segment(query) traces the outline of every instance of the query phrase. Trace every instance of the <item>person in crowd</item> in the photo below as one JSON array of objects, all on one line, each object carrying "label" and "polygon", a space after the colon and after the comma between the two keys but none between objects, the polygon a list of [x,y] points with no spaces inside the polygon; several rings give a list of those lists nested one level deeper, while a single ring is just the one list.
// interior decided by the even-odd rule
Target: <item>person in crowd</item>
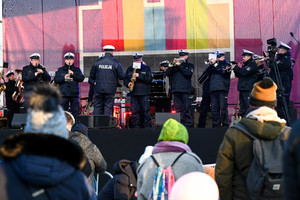
[{"label": "person in crowd", "polygon": [[[220,146],[217,157],[215,172],[215,179],[218,185],[220,193],[220,199],[224,200],[241,199],[245,200],[250,199],[246,185],[246,181],[241,177],[247,177],[253,157],[253,139],[238,129],[234,128],[229,128],[225,134],[224,138]],[[277,85],[269,77],[265,77],[262,81],[255,83],[250,95],[250,103],[251,107],[245,117],[239,122],[249,129],[250,133],[254,135],[255,137],[266,140],[271,140],[277,138],[287,123],[284,119],[279,118],[275,109],[276,103],[276,95]]]},{"label": "person in crowd", "polygon": [[258,67],[257,79],[256,82],[260,81],[265,77],[268,75],[268,68],[265,67],[264,63],[264,59],[263,57],[256,54],[254,54],[253,57],[253,59],[256,63]]},{"label": "person in crowd", "polygon": [[[12,128],[12,122],[14,114],[15,113],[19,113],[20,111],[20,103],[14,101],[12,97],[15,92],[17,93],[19,92],[19,88],[16,86],[16,82],[14,74],[15,73],[11,70],[9,70],[6,74],[5,76],[7,77],[8,81],[4,83],[6,87],[5,91],[5,95],[7,111],[7,126],[8,128]],[[2,81],[1,79],[0,81]]]},{"label": "person in crowd", "polygon": [[[279,96],[279,91],[277,91],[277,96],[278,94],[277,101],[277,108],[278,116],[287,120],[291,116],[288,109],[286,113],[285,112],[283,98],[285,99],[287,107],[289,107],[289,100],[292,87],[293,73],[291,58],[291,55],[289,51],[292,48],[286,44],[280,41],[280,46],[279,44],[278,48],[276,63],[278,68],[278,72],[277,74],[274,68],[274,65],[270,65],[271,70],[270,71],[269,76],[273,79],[276,84],[278,84],[279,79],[279,77],[283,88],[278,88],[283,90],[282,91],[282,97]],[[277,79],[277,75],[279,76]]]},{"label": "person in crowd", "polygon": [[113,200],[117,199],[136,200],[136,198],[134,195],[135,191],[136,193],[137,185],[137,176],[136,172],[138,165],[139,164],[135,161],[131,161],[123,159],[115,163],[113,167],[114,175],[114,177],[108,181],[100,192],[98,196],[98,200]]},{"label": "person in crowd", "polygon": [[174,104],[176,112],[181,114],[180,115],[181,123],[187,127],[193,127],[191,112],[191,102],[190,97],[192,89],[191,80],[192,76],[194,72],[194,66],[193,64],[188,62],[189,52],[185,50],[180,50],[178,51],[180,59],[174,59],[173,64],[173,66],[168,68],[166,71],[166,75],[170,77],[171,77],[172,81],[172,93],[174,96]]},{"label": "person in crowd", "polygon": [[66,127],[67,122],[62,108],[59,104],[60,93],[57,89],[50,85],[42,85],[36,86],[29,100],[29,105],[27,118],[24,133],[16,134],[5,140],[0,151],[4,161],[0,163],[0,176],[3,184],[0,184],[0,199],[80,199],[84,200],[89,199],[96,199],[96,196],[89,184],[88,185],[86,176],[79,170],[85,165],[85,156],[83,151],[80,146],[68,140],[68,131]]},{"label": "person in crowd", "polygon": [[300,171],[300,159],[299,161],[300,155],[300,120],[299,120],[293,125],[291,133],[287,141],[285,148],[283,159],[283,173],[284,177],[285,189],[286,199],[291,200],[296,200],[300,199],[300,175],[299,177]]},{"label": "person in crowd", "polygon": [[64,55],[65,63],[65,65],[59,68],[58,69],[55,74],[54,80],[57,85],[58,83],[62,96],[62,100],[61,104],[64,110],[67,111],[71,110],[70,111],[75,118],[76,119],[79,113],[80,108],[79,103],[79,82],[83,82],[83,81],[85,77],[82,73],[80,69],[74,65],[74,60],[75,56],[73,53],[69,52]]},{"label": "person in crowd", "polygon": [[[205,172],[203,168],[202,162],[198,156],[192,152],[189,146],[187,145],[189,136],[188,137],[188,132],[185,126],[173,119],[168,119],[164,124],[158,139],[158,143],[155,144],[152,154],[157,161],[161,167],[165,167],[170,166],[181,153],[182,155],[175,163],[172,168],[174,175],[176,180],[185,174],[191,172]],[[148,199],[149,196],[152,190],[153,182],[156,171],[156,165],[151,157],[149,157],[139,166],[137,171],[138,177],[138,181],[137,186],[138,196],[137,196],[139,200]],[[182,152],[186,152],[183,155]]]},{"label": "person in crowd", "polygon": [[217,59],[212,58],[210,67],[211,71],[210,85],[209,88],[211,96],[212,119],[213,128],[214,127],[227,127],[229,126],[228,107],[227,98],[230,85],[230,78],[231,70],[230,65],[225,59],[225,52],[221,51],[216,51],[215,54],[217,55]]},{"label": "person in crowd", "polygon": [[76,128],[71,132],[72,128],[75,123],[75,119],[70,112],[65,111],[65,115],[67,119],[67,126],[66,126],[69,131],[69,139],[74,140],[76,141],[83,150],[88,159],[88,161],[91,167],[92,171],[88,176],[88,180],[92,187],[93,188],[95,189],[94,180],[94,176],[95,172],[101,173],[106,171],[107,167],[107,164],[103,156],[97,146],[94,144],[92,142],[87,136],[88,128],[86,127],[82,124],[77,124]]},{"label": "person in crowd", "polygon": [[152,128],[152,119],[149,112],[150,110],[150,101],[149,97],[150,91],[150,85],[152,81],[152,74],[150,66],[144,64],[143,59],[143,54],[139,53],[135,53],[132,55],[133,59],[133,64],[127,68],[125,77],[124,81],[124,85],[130,89],[131,102],[132,120],[132,124],[134,128]]},{"label": "person in crowd", "polygon": [[239,78],[238,83],[239,99],[240,107],[240,111],[239,115],[243,118],[246,114],[247,110],[249,107],[249,103],[250,93],[253,87],[253,84],[256,82],[257,78],[257,74],[258,68],[257,70],[257,65],[253,59],[252,57],[254,53],[250,51],[244,49],[242,54],[243,60],[243,66],[239,65],[234,65],[234,70],[235,76]]},{"label": "person in crowd", "polygon": [[35,86],[42,83],[49,83],[51,78],[46,69],[45,66],[41,65],[40,62],[40,54],[36,53],[33,53],[30,57],[30,64],[28,65],[23,67],[22,74],[22,79],[24,83],[24,86],[25,100],[27,96],[29,98],[33,90],[34,86]]},{"label": "person in crowd", "polygon": [[91,68],[90,73],[89,80],[89,84],[94,86],[94,115],[104,115],[102,114],[108,115],[112,117],[114,101],[114,96],[116,91],[118,80],[123,80],[125,74],[120,62],[113,57],[113,52],[115,47],[111,45],[107,45],[103,47],[105,55],[100,57]]}]

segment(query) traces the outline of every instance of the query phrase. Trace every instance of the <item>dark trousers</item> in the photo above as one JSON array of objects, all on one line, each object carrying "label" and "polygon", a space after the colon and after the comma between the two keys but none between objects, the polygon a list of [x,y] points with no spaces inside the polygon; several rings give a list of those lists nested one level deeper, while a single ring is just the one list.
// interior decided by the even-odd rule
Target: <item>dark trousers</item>
[{"label": "dark trousers", "polygon": [[101,94],[97,93],[95,94],[94,103],[94,115],[110,115],[108,116],[112,117],[114,101],[114,94]]},{"label": "dark trousers", "polygon": [[240,107],[239,114],[241,117],[245,117],[246,114],[249,107],[249,101],[250,95],[250,91],[240,91],[239,95]]},{"label": "dark trousers", "polygon": [[11,126],[14,114],[15,113],[20,113],[20,104],[19,104],[15,102],[6,102],[7,106],[7,126],[8,128],[12,128]]},{"label": "dark trousers", "polygon": [[203,96],[202,99],[201,104],[199,109],[200,115],[199,117],[198,128],[205,128],[207,116],[208,113],[211,108],[210,103],[211,105],[211,97],[209,96]]},{"label": "dark trousers", "polygon": [[177,113],[180,113],[181,121],[181,123],[187,127],[192,127],[193,125],[192,118],[190,110],[191,110],[191,101],[189,97],[190,96],[189,93],[174,93],[174,103],[175,109]]},{"label": "dark trousers", "polygon": [[[286,96],[284,95],[281,97],[277,95],[277,105],[276,109],[277,111],[278,117],[286,120],[287,122],[287,117],[285,111],[286,113],[285,109],[283,99],[284,98],[286,102],[287,108],[287,113],[290,119],[289,104],[289,96]],[[287,124],[290,125],[292,124]]]},{"label": "dark trousers", "polygon": [[156,112],[171,112],[171,98],[160,98],[156,100],[155,109]]},{"label": "dark trousers", "polygon": [[227,98],[227,91],[213,91],[211,94],[211,103],[212,115],[212,119],[213,127],[225,127],[229,126],[229,121],[228,112],[227,107],[228,109]]},{"label": "dark trousers", "polygon": [[61,105],[65,111],[67,111],[71,112],[75,119],[76,119],[79,113],[80,108],[79,105],[79,98],[77,97],[63,97],[61,103]]},{"label": "dark trousers", "polygon": [[149,112],[150,110],[150,103],[149,96],[131,96],[131,102],[132,120],[132,124],[134,128],[142,128],[143,126],[141,126],[142,122],[141,121],[143,118],[144,123],[143,123],[145,129],[146,128],[152,128],[152,120]]}]

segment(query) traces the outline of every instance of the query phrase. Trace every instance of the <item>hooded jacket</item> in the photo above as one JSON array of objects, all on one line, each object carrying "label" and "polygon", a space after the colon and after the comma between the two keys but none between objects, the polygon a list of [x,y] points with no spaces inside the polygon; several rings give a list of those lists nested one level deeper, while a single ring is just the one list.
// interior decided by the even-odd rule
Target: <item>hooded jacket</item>
[{"label": "hooded jacket", "polygon": [[[230,200],[241,199],[246,200],[250,198],[247,191],[246,184],[240,176],[247,177],[251,163],[253,159],[253,140],[244,133],[237,129],[233,128],[229,128],[225,134],[223,141],[220,146],[216,162],[215,179],[218,185],[220,194],[220,199],[225,200]],[[266,140],[275,139],[281,132],[285,125],[285,120],[278,118],[275,110],[267,107],[261,107],[249,113],[246,118],[244,118],[239,122],[246,126],[255,137]]]},{"label": "hooded jacket", "polygon": [[40,189],[44,189],[49,199],[80,199],[84,200],[89,199],[96,199],[95,194],[87,183],[87,180],[82,172],[79,171],[85,163],[84,154],[81,148],[77,145],[63,138],[53,135],[28,133],[24,134],[19,134],[12,136],[5,140],[1,149],[1,154],[5,161],[0,164],[0,177],[4,183],[0,185],[0,199],[9,199],[13,200],[22,199],[32,199],[32,191],[30,186]]},{"label": "hooded jacket", "polygon": [[138,164],[135,162],[127,160],[121,160],[117,162],[113,165],[114,175],[113,179],[110,179],[101,191],[98,197],[99,200],[127,200],[131,199],[132,200],[137,199],[133,196],[137,188],[137,177],[136,172]]}]

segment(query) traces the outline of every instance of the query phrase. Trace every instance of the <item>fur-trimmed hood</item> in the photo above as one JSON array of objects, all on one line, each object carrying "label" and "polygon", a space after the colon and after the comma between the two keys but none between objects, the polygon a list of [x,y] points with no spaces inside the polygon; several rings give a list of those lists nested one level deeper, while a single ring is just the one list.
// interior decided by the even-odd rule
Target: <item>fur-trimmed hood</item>
[{"label": "fur-trimmed hood", "polygon": [[10,137],[3,142],[1,149],[1,155],[6,162],[10,163],[20,177],[25,181],[37,186],[51,186],[57,184],[70,175],[77,169],[81,169],[85,163],[85,158],[82,149],[76,144],[63,138],[54,135],[50,135],[31,133],[20,133]]}]

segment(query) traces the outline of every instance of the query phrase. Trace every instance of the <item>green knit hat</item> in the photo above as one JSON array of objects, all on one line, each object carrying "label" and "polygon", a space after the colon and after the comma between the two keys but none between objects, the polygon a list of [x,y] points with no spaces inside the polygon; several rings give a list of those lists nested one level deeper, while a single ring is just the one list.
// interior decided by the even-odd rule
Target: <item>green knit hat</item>
[{"label": "green knit hat", "polygon": [[187,144],[188,142],[188,138],[189,138],[187,130],[184,125],[171,118],[164,123],[158,139],[158,142],[163,141],[178,141]]}]

